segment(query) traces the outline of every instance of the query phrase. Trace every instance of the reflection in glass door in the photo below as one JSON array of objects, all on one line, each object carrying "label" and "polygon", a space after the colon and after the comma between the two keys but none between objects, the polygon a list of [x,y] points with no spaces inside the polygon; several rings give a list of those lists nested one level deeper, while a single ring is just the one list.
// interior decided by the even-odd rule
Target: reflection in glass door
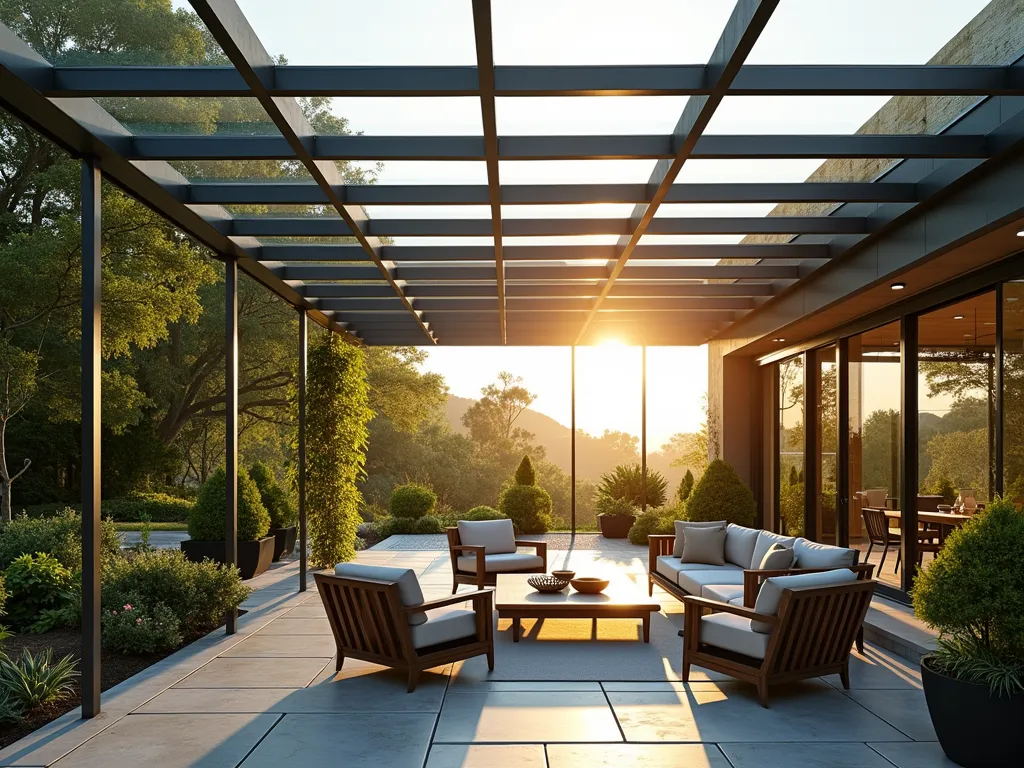
[{"label": "reflection in glass door", "polygon": [[778,363],[778,445],[777,480],[779,507],[779,520],[783,534],[800,537],[804,531],[804,397],[803,355]]},{"label": "reflection in glass door", "polygon": [[815,442],[817,469],[815,480],[814,499],[815,530],[817,534],[817,540],[823,543],[835,544],[837,540],[837,455],[837,419],[838,415],[836,347],[832,346],[813,352],[818,371],[816,401],[818,405],[817,433]]}]

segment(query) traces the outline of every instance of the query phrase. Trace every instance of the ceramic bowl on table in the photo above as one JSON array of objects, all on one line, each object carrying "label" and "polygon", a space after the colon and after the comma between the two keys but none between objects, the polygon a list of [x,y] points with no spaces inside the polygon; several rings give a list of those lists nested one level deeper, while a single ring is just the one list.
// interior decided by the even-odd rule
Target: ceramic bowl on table
[{"label": "ceramic bowl on table", "polygon": [[570,582],[576,591],[586,594],[598,594],[608,587],[610,581],[594,577],[579,577],[574,579]]},{"label": "ceramic bowl on table", "polygon": [[551,575],[556,578],[563,579],[566,581],[571,581],[575,576],[575,571],[571,570],[556,570],[552,571]]},{"label": "ceramic bowl on table", "polygon": [[546,593],[552,593],[562,591],[569,583],[566,579],[561,579],[546,575],[536,575],[528,578],[527,583],[533,588],[539,592]]}]

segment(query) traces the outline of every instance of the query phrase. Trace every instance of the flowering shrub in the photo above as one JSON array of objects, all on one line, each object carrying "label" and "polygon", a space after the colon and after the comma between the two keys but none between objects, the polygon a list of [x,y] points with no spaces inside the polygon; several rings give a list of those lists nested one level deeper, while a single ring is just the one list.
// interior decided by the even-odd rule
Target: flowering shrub
[{"label": "flowering shrub", "polygon": [[102,639],[103,645],[124,654],[133,655],[154,653],[175,648],[183,642],[179,621],[168,607],[158,602],[149,609],[137,602],[126,602],[118,609],[105,610],[102,617]]}]

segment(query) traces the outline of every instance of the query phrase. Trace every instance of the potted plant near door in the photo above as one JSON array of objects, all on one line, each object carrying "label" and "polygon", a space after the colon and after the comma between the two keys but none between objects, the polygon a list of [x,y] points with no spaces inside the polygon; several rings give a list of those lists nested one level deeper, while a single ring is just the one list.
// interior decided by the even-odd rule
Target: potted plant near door
[{"label": "potted plant near door", "polygon": [[1020,723],[1024,722],[1024,517],[1009,500],[998,500],[948,536],[933,564],[918,575],[913,594],[915,614],[940,633],[937,651],[921,659],[922,682],[930,715],[941,747],[952,761],[967,768],[1011,765],[1020,760]]},{"label": "potted plant near door", "polygon": [[270,468],[264,462],[256,461],[248,472],[258,488],[262,502],[269,515],[270,527],[268,534],[275,537],[273,562],[279,561],[283,555],[291,555],[295,546],[297,534],[296,522],[297,518],[297,511],[283,487],[279,484]]},{"label": "potted plant near door", "polygon": [[[275,538],[267,535],[270,524],[270,517],[261,500],[258,488],[245,470],[239,467],[238,474],[237,528],[237,565],[243,579],[249,579],[267,570],[272,560]],[[216,470],[202,486],[196,503],[188,515],[188,529],[190,540],[181,542],[181,550],[189,560],[200,562],[205,559],[220,563],[225,563],[225,540],[226,474],[223,468]]]},{"label": "potted plant near door", "polygon": [[605,495],[601,495],[596,499],[595,508],[599,528],[602,536],[606,538],[626,538],[636,519],[636,510],[628,500],[615,498]]}]

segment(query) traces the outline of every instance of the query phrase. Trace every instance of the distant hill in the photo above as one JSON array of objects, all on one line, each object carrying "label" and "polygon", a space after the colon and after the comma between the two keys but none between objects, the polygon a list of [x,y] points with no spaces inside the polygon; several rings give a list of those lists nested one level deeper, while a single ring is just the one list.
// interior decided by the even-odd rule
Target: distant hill
[{"label": "distant hill", "polygon": [[[558,466],[566,473],[570,473],[571,450],[570,429],[549,416],[526,408],[514,425],[533,434],[535,443],[545,449],[547,459]],[[601,474],[624,462],[639,462],[639,456],[626,457],[614,450],[603,441],[589,436],[577,438],[577,470],[579,478],[597,481]],[[685,471],[685,467],[670,467],[673,456],[666,456],[660,453],[651,453],[648,458],[648,466],[662,473],[668,479],[670,492],[674,492]],[[462,434],[469,433],[462,421],[462,417],[475,400],[449,394],[446,406],[446,415],[453,429]]]}]

